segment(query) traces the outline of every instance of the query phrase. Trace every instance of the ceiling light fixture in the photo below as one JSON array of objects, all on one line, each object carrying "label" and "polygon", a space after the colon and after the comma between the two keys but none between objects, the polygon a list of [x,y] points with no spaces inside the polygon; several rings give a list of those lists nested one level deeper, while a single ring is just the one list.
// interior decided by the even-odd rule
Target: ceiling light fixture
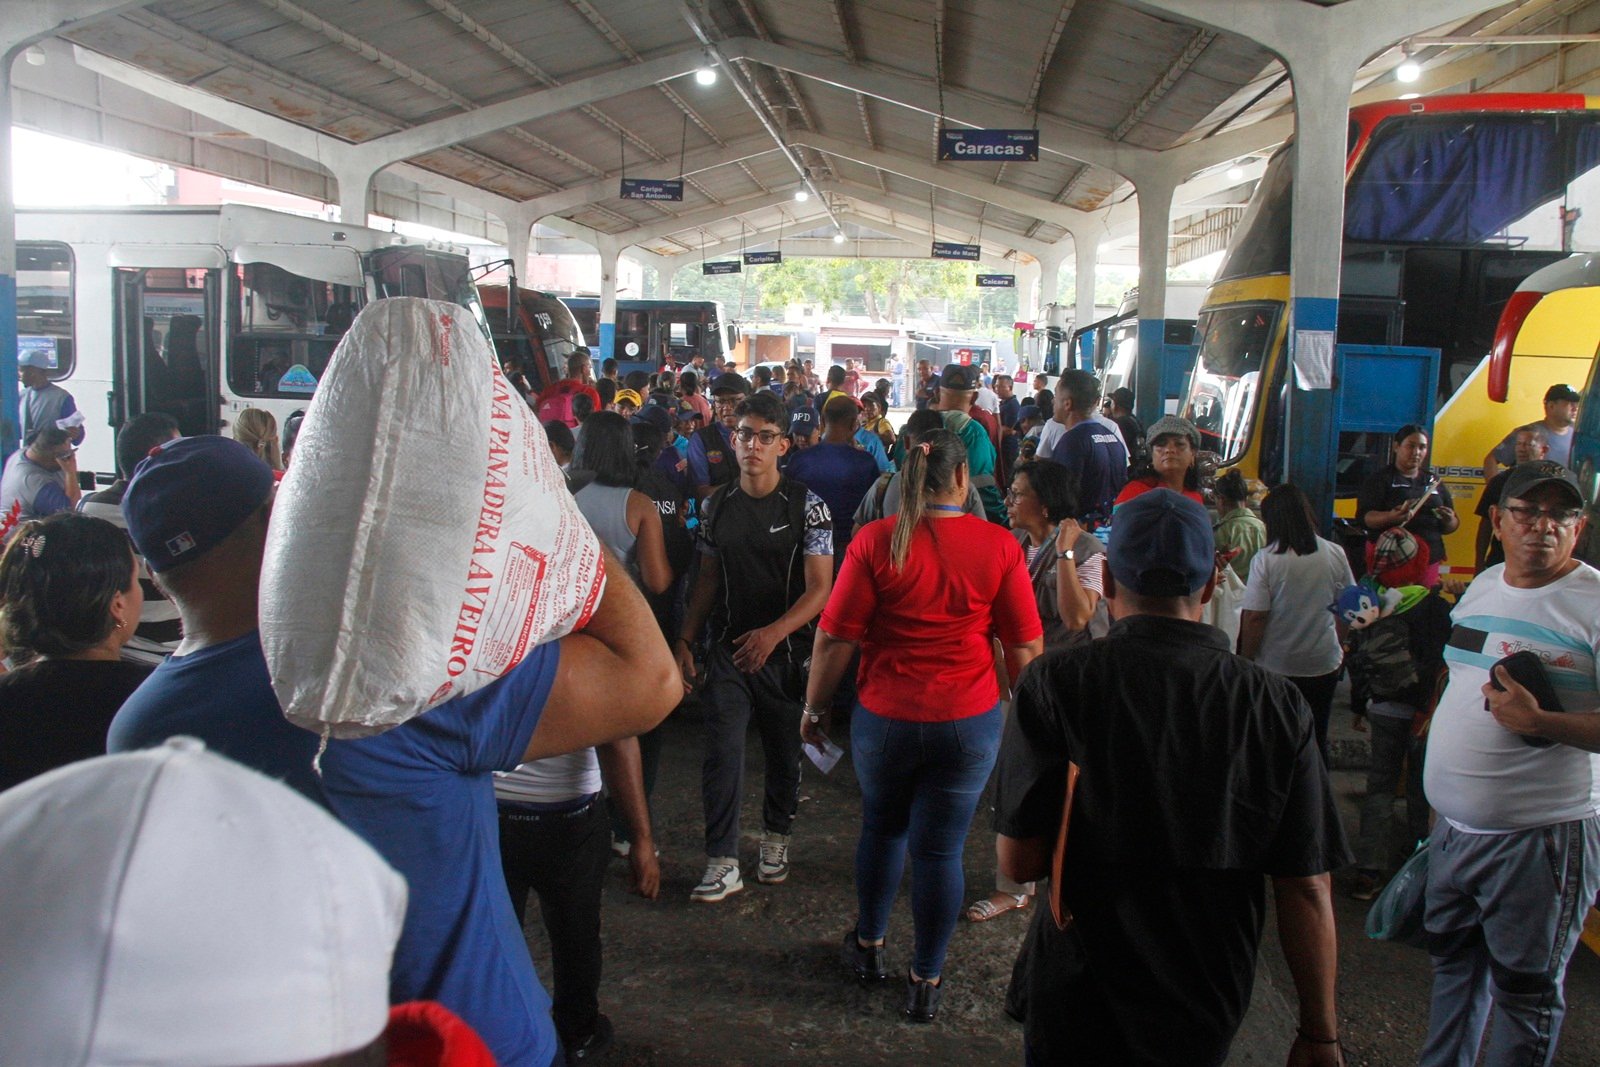
[{"label": "ceiling light fixture", "polygon": [[845,235],[841,232],[836,232],[832,239],[833,243],[838,244],[843,244],[847,241]]},{"label": "ceiling light fixture", "polygon": [[27,48],[24,53],[25,60],[29,65],[38,66],[45,65],[47,58],[45,51],[36,44]]},{"label": "ceiling light fixture", "polygon": [[711,67],[704,67],[696,70],[694,76],[697,83],[702,86],[709,86],[714,84],[717,80],[717,73],[715,69]]},{"label": "ceiling light fixture", "polygon": [[1228,167],[1225,173],[1228,180],[1235,181],[1242,180],[1245,176],[1244,168],[1239,163],[1234,163]]},{"label": "ceiling light fixture", "polygon": [[807,190],[803,189],[797,189],[793,197],[796,202],[807,202],[810,198],[810,194]]},{"label": "ceiling light fixture", "polygon": [[1412,56],[1411,45],[1409,41],[1402,45],[1402,61],[1394,70],[1396,80],[1402,83],[1414,83],[1421,77],[1421,67]]}]

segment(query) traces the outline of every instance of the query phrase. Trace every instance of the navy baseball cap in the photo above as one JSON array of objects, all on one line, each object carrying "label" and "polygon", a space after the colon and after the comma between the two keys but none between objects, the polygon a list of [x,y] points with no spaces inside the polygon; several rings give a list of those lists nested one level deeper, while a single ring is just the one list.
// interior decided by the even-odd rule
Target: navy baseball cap
[{"label": "navy baseball cap", "polygon": [[671,433],[673,424],[673,418],[664,407],[651,403],[642,408],[632,417],[631,422],[635,424],[644,424],[656,427],[664,437]]},{"label": "navy baseball cap", "polygon": [[175,439],[160,446],[138,465],[123,497],[123,512],[132,541],[153,571],[160,572],[200,557],[231,535],[271,497],[275,483],[272,469],[242,443],[221,436],[209,435]]},{"label": "navy baseball cap", "polygon": [[1138,594],[1155,597],[1184,597],[1201,590],[1216,571],[1212,527],[1204,507],[1172,490],[1160,488],[1145,492],[1116,508],[1108,544],[1108,562],[1117,584]]},{"label": "navy baseball cap", "polygon": [[817,430],[818,426],[818,415],[814,409],[806,407],[793,412],[790,419],[789,434],[803,434],[807,435]]}]

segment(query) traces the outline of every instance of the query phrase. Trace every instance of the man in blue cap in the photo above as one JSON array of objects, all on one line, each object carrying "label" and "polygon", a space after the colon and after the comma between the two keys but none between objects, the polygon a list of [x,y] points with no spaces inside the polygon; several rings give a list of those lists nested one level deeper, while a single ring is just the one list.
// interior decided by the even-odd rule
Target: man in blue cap
[{"label": "man in blue cap", "polygon": [[[593,617],[581,632],[537,646],[500,679],[376,736],[329,742],[318,776],[312,769],[319,738],[284,719],[270,683],[257,625],[257,588],[274,493],[273,472],[242,444],[218,436],[199,436],[166,443],[139,465],[123,499],[129,534],[184,619],[184,641],[121,708],[107,736],[110,752],[153,747],[176,735],[194,736],[246,766],[282,780],[324,804],[405,876],[411,891],[391,973],[391,1001],[438,999],[478,1031],[502,1067],[548,1067],[559,1045],[550,1015],[550,999],[540,987],[514,917],[499,858],[492,772],[641,733],[657,724],[677,701],[681,687],[666,645],[639,591],[629,580],[610,580]],[[635,683],[624,696],[592,683],[596,677],[629,677]],[[622,575],[622,566],[607,553],[612,575]]]},{"label": "man in blue cap", "polygon": [[1063,817],[1069,765],[1080,768],[1058,886],[1072,924],[1060,930],[1049,907],[1037,909],[1013,995],[1024,1002],[1027,1063],[1132,1063],[1196,1067],[1223,1064],[1251,996],[1265,903],[1265,875],[1273,881],[1279,933],[1299,997],[1299,1027],[1291,1063],[1313,1065],[1339,1063],[1335,984],[1336,953],[1329,870],[1348,862],[1348,852],[1306,704],[1292,684],[1232,654],[1225,634],[1198,621],[1217,580],[1211,525],[1202,505],[1162,488],[1125,503],[1111,532],[1105,594],[1116,621],[1106,639],[1043,656],[1022,676],[1001,749],[996,800],[1001,869],[1021,883],[1052,875],[1053,849]]}]

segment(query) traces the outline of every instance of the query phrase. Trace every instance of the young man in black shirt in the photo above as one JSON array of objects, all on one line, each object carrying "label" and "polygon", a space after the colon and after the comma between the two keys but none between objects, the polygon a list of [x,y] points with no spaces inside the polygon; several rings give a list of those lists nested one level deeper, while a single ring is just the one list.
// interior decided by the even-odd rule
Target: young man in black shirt
[{"label": "young man in black shirt", "polygon": [[1074,921],[1061,931],[1048,907],[1037,908],[1012,993],[1023,1012],[1028,1063],[1142,1064],[1199,1067],[1222,1064],[1249,1002],[1265,908],[1264,875],[1272,878],[1281,941],[1300,998],[1299,1029],[1290,1063],[1331,1067],[1339,1062],[1335,1001],[1335,933],[1328,871],[1347,862],[1348,853],[1305,701],[1287,681],[1233,655],[1224,633],[1197,621],[1217,579],[1210,523],[1201,505],[1159,488],[1121,506],[1109,543],[1106,595],[1116,622],[1104,640],[1040,657],[1022,677],[998,762],[997,822],[1001,871],[1022,883],[1050,876],[1070,763],[1080,768],[1059,882],[1061,899]]},{"label": "young man in black shirt", "polygon": [[747,729],[752,717],[761,735],[765,760],[764,825],[757,876],[762,883],[778,884],[787,878],[789,833],[797,809],[801,750],[798,723],[814,626],[831,590],[833,570],[832,521],[825,503],[803,485],[780,474],[779,460],[789,448],[786,411],[771,392],[758,392],[739,401],[732,443],[739,467],[738,481],[718,488],[707,498],[700,521],[700,566],[674,652],[687,681],[695,677],[693,647],[709,616],[711,623],[706,659],[707,747],[701,782],[706,819],[707,868],[690,899],[713,903],[743,888],[737,851]]}]

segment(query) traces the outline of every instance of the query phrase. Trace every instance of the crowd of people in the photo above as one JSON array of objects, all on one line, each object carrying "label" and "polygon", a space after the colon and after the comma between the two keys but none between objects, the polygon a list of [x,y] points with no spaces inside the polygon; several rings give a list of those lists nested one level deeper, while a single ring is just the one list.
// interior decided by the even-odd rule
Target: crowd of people
[{"label": "crowd of people", "polygon": [[[8,525],[0,563],[0,954],[0,1061],[538,1065],[602,1058],[616,1033],[601,1003],[601,904],[608,861],[624,857],[631,890],[650,900],[662,891],[651,811],[667,714],[698,706],[705,864],[688,897],[697,906],[784,881],[809,858],[799,808],[802,761],[845,738],[862,800],[854,860],[856,917],[837,942],[843,975],[869,984],[899,978],[907,1020],[937,1021],[955,926],[1032,911],[1007,998],[1027,1063],[1223,1064],[1250,1000],[1269,887],[1299,1009],[1289,1063],[1341,1064],[1332,875],[1370,901],[1393,871],[1397,791],[1405,795],[1404,840],[1427,843],[1426,922],[1436,980],[1423,1064],[1506,1063],[1548,1063],[1560,1032],[1564,971],[1600,882],[1600,627],[1593,613],[1600,573],[1574,558],[1585,502],[1566,467],[1577,394],[1553,387],[1543,421],[1514,429],[1485,461],[1500,465],[1479,508],[1478,574],[1464,590],[1441,579],[1445,538],[1460,525],[1450,492],[1428,466],[1428,428],[1404,425],[1356,501],[1364,553],[1329,540],[1300,487],[1217,477],[1194,424],[1173,414],[1142,427],[1125,389],[1103,398],[1095,375],[1077,369],[1027,384],[974,366],[918,364],[898,433],[888,379],[870,388],[855,368],[704,366],[625,374],[576,352],[563,379],[528,398],[580,511],[602,543],[613,580],[582,631],[536,648],[498,681],[373,737],[323,740],[285,720],[269,681],[257,622],[259,576],[278,483],[295,455],[268,412],[241,411],[229,437],[181,437],[170,415],[142,414],[119,430],[116,483],[84,495],[72,463],[82,424],[47,394],[0,484]],[[1372,753],[1353,851],[1333,800],[1328,735],[1337,685],[1344,676]],[[992,782],[995,890],[967,903],[965,844]],[[752,855],[740,854],[750,727],[760,739],[760,824]],[[536,976],[521,928],[534,893],[553,961],[547,987]],[[889,920],[909,863],[912,943],[892,945]],[[1243,584],[1233,631],[1206,624],[1216,589]]]}]

